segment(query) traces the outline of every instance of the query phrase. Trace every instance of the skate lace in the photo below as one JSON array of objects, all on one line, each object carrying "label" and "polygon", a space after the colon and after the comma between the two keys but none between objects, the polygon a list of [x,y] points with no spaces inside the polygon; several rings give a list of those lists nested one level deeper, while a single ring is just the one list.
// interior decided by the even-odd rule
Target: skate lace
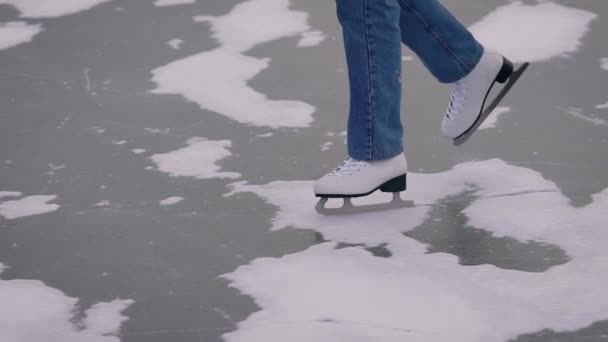
[{"label": "skate lace", "polygon": [[367,163],[363,161],[355,160],[351,158],[349,158],[346,160],[339,166],[333,171],[329,174],[332,176],[339,176],[351,175],[354,171],[358,171],[362,168],[367,166]]},{"label": "skate lace", "polygon": [[452,87],[451,98],[446,115],[449,119],[456,118],[460,112],[461,113],[464,106],[464,103],[468,97],[469,93],[468,89],[464,85],[464,83],[460,81],[456,81]]}]

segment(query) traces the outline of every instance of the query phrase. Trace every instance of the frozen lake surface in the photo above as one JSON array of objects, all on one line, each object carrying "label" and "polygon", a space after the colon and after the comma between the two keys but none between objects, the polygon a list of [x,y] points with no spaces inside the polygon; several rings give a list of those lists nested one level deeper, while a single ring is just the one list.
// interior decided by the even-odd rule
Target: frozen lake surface
[{"label": "frozen lake surface", "polygon": [[[433,80],[416,56],[403,47],[403,117],[409,169],[408,189],[401,197],[415,202],[415,207],[339,216],[317,214],[311,183],[346,158],[345,135],[349,98],[341,29],[335,16],[335,3],[297,0],[57,0],[43,3],[27,0],[0,0],[0,327],[0,341],[114,342],[275,341],[573,342],[608,341],[608,75],[608,1],[443,1],[485,45],[517,61],[532,64],[514,89],[467,143],[456,148],[438,133],[450,89]],[[378,194],[356,201],[360,205],[385,202],[391,198]]]}]

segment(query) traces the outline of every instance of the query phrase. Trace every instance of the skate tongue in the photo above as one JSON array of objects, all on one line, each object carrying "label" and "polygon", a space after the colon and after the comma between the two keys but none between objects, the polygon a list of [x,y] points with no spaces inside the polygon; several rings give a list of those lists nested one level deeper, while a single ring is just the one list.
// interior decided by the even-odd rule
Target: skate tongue
[{"label": "skate tongue", "polygon": [[449,102],[448,109],[446,116],[449,118],[454,118],[456,114],[462,110],[465,96],[466,97],[467,93],[463,83],[459,81],[456,81],[453,86],[450,103]]}]

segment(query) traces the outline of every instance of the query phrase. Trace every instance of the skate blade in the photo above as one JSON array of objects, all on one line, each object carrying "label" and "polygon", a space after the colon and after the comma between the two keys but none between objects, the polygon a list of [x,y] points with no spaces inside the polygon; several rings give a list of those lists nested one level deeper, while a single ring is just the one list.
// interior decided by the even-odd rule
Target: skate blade
[{"label": "skate blade", "polygon": [[367,205],[354,206],[350,198],[344,198],[344,206],[337,208],[326,208],[325,205],[329,198],[323,197],[317,202],[315,209],[319,214],[328,216],[358,214],[388,210],[407,208],[410,208],[415,206],[414,202],[409,200],[402,200],[399,193],[393,193],[393,198],[392,202]]},{"label": "skate blade", "polygon": [[453,139],[454,146],[458,146],[463,144],[465,142],[476,132],[479,127],[499,104],[506,95],[519,79],[529,66],[528,62],[521,65],[518,69],[514,71],[505,85],[499,93],[489,105],[485,108],[483,110],[479,117],[471,128],[466,132],[457,138]]}]

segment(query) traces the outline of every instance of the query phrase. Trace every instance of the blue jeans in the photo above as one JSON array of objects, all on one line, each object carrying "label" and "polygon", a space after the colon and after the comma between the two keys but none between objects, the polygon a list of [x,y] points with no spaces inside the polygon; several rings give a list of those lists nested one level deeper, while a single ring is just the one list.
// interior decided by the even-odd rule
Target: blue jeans
[{"label": "blue jeans", "polygon": [[336,0],[338,19],[342,27],[348,70],[350,98],[347,141],[349,157],[360,160],[378,160],[391,158],[403,152],[403,128],[400,117],[401,97],[401,42],[416,53],[433,75],[442,83],[455,82],[468,74],[479,61],[484,50],[467,29],[459,22],[436,0]]}]

